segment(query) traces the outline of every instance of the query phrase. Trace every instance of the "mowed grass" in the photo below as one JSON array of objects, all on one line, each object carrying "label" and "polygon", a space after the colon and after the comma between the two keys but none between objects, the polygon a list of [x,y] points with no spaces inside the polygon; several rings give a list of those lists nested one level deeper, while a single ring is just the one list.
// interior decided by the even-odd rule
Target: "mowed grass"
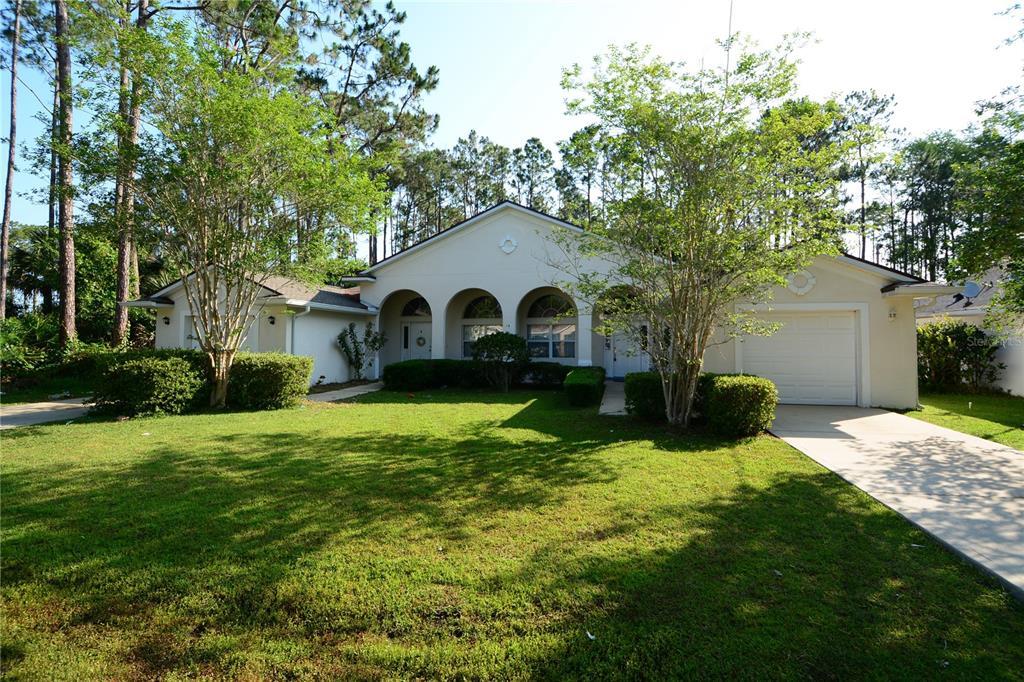
[{"label": "mowed grass", "polygon": [[919,399],[923,409],[907,412],[909,416],[941,426],[1003,444],[1024,451],[1024,397],[995,394],[974,395],[970,394],[954,394],[922,393]]},{"label": "mowed grass", "polygon": [[12,679],[353,678],[587,679],[700,677],[907,678],[1014,678],[1024,672],[1024,609],[1002,590],[888,510],[779,441],[767,436],[736,443],[697,436],[682,437],[621,418],[599,418],[593,409],[569,409],[560,393],[435,392],[412,395],[381,392],[354,404],[318,405],[274,413],[238,413],[38,427],[3,434],[2,668]]}]

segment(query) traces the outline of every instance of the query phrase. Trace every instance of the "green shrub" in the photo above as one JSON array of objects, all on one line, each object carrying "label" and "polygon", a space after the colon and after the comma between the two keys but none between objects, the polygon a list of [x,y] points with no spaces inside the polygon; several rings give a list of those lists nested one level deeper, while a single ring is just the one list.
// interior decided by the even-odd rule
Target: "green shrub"
[{"label": "green shrub", "polygon": [[625,406],[628,413],[647,419],[666,420],[665,403],[661,377],[658,372],[637,372],[626,374],[624,388],[625,396]]},{"label": "green shrub", "polygon": [[494,332],[478,339],[473,343],[472,356],[479,365],[488,382],[506,393],[514,381],[518,379],[529,358],[526,340],[518,335],[506,332]]},{"label": "green shrub", "polygon": [[775,384],[767,379],[746,375],[710,375],[707,402],[707,419],[710,429],[717,434],[732,437],[741,437],[755,435],[769,428],[773,419],[778,399],[778,393]]},{"label": "green shrub", "polygon": [[235,357],[230,371],[226,404],[231,408],[253,410],[279,409],[297,405],[308,392],[313,365],[313,358],[279,353],[241,353]]},{"label": "green shrub", "polygon": [[130,416],[157,414],[178,414],[197,408],[210,395],[204,373],[188,360],[178,357],[135,357],[128,354],[122,354],[108,364],[102,381],[98,384],[94,393],[95,410],[102,413]]},{"label": "green shrub", "polygon": [[600,367],[580,367],[571,370],[567,375],[563,383],[563,388],[571,405],[578,406],[594,405],[599,403],[604,391],[605,370]]},{"label": "green shrub", "polygon": [[994,384],[1005,365],[996,361],[995,357],[1000,343],[972,324],[947,318],[918,327],[917,334],[919,384],[923,387],[935,391],[982,391]]},{"label": "green shrub", "polygon": [[383,369],[382,378],[386,389],[412,391],[430,388],[453,387],[478,387],[486,384],[478,364],[470,360],[446,359],[418,359],[404,361],[388,365]]},{"label": "green shrub", "polygon": [[531,361],[524,368],[521,381],[528,384],[532,387],[547,388],[560,388],[566,376],[574,367],[556,362]]},{"label": "green shrub", "polygon": [[430,360],[409,360],[391,364],[384,367],[382,377],[386,389],[411,391],[420,390],[434,386],[434,375],[433,366]]}]

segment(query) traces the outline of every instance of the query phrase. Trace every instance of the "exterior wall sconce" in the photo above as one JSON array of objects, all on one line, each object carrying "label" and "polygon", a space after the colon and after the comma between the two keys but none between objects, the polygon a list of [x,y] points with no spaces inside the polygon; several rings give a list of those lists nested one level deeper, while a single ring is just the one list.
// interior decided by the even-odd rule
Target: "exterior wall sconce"
[{"label": "exterior wall sconce", "polygon": [[888,320],[891,322],[895,321],[897,317],[897,312],[895,308],[890,308],[888,314]]},{"label": "exterior wall sconce", "polygon": [[170,319],[168,316],[164,316],[162,319],[164,325],[170,326]]},{"label": "exterior wall sconce", "polygon": [[274,325],[276,321],[276,320],[275,316],[271,315],[272,316],[268,316],[267,320],[270,325]]}]

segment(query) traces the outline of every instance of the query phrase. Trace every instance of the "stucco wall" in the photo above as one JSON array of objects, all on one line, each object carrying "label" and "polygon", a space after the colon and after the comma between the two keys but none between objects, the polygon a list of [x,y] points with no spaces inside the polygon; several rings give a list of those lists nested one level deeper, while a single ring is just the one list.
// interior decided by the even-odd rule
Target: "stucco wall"
[{"label": "stucco wall", "polygon": [[[897,408],[916,407],[918,398],[916,366],[916,330],[911,297],[883,297],[880,290],[889,280],[828,258],[819,258],[808,269],[817,281],[809,292],[800,296],[784,288],[777,288],[771,305],[802,306],[811,311],[816,305],[865,304],[867,311],[867,348],[859,351],[867,355],[869,384],[868,395],[859,399],[868,405]],[[735,340],[709,348],[704,357],[705,371],[736,372]],[[895,320],[889,320],[890,309],[896,312]],[[787,308],[788,313],[798,309]]]},{"label": "stucco wall", "polygon": [[[565,230],[541,218],[511,210],[498,212],[460,230],[384,264],[373,271],[377,281],[361,284],[361,300],[368,305],[382,307],[381,322],[390,339],[382,352],[384,365],[398,360],[401,339],[395,310],[414,292],[426,299],[432,310],[432,342],[434,357],[462,357],[461,310],[474,293],[487,292],[497,299],[503,311],[502,325],[505,331],[523,335],[525,331],[524,319],[519,315],[521,303],[539,287],[554,286],[571,278],[552,265],[565,257],[551,238],[552,232]],[[578,339],[590,339],[589,343],[578,343],[574,364],[601,364],[601,356],[594,357],[594,349],[602,346],[591,334],[590,312],[586,305],[576,301],[580,314],[577,320]],[[398,291],[403,301],[389,298]]]},{"label": "stucco wall", "polygon": [[[360,336],[366,321],[366,317],[347,316],[315,310],[308,314],[296,317],[292,320],[295,327],[292,351],[296,355],[304,355],[314,357],[314,366],[311,382],[316,383],[322,375],[324,383],[345,382],[351,378],[347,362],[336,343],[337,336],[351,322],[355,322]],[[367,367],[367,376],[373,376],[373,367]]]}]

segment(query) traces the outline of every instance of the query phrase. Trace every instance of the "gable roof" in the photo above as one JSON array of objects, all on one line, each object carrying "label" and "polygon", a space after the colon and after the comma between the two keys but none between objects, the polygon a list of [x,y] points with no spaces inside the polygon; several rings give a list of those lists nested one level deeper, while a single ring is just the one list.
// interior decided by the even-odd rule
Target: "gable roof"
[{"label": "gable roof", "polygon": [[379,261],[360,273],[360,277],[366,277],[374,271],[420,249],[426,245],[435,243],[474,224],[505,210],[514,210],[533,217],[537,217],[578,232],[583,232],[584,228],[532,208],[511,201],[505,200],[445,229]]},{"label": "gable roof", "polygon": [[[360,301],[360,291],[358,287],[349,288],[327,285],[319,287],[313,287],[294,279],[281,276],[268,276],[260,285],[267,291],[259,299],[266,301],[285,299],[283,302],[294,305],[304,305],[311,304],[319,308],[338,309],[346,309],[354,312],[370,310],[367,306]],[[151,295],[127,303],[136,307],[164,307],[173,305],[173,300],[166,295],[182,286],[182,279],[178,279]]]},{"label": "gable roof", "polygon": [[[378,269],[420,249],[427,245],[439,242],[444,238],[472,225],[503,210],[514,210],[555,223],[560,226],[579,232],[585,232],[584,228],[551,215],[509,200],[505,200],[418,242],[372,265],[355,277],[344,279],[351,282],[360,281],[372,281],[376,278],[371,274]],[[900,282],[917,284],[927,282],[923,278],[843,252],[837,259],[851,266]]]},{"label": "gable roof", "polygon": [[893,279],[899,282],[905,282],[917,284],[928,282],[925,279],[878,263],[861,258],[845,252],[842,252],[836,259],[840,261],[857,268]]}]

